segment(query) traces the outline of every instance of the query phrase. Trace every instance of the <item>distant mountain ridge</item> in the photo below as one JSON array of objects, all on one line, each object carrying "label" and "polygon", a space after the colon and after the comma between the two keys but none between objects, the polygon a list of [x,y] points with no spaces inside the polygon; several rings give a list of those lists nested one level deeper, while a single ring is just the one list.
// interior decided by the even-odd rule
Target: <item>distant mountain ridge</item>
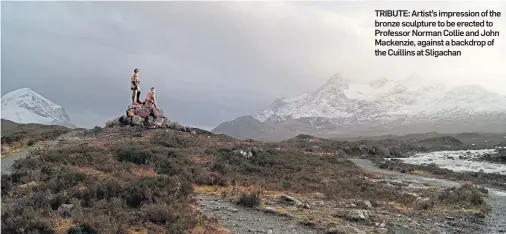
[{"label": "distant mountain ridge", "polygon": [[47,125],[57,125],[72,128],[76,127],[73,123],[63,107],[58,105],[34,91],[28,88],[22,88],[13,91],[2,96],[1,105],[2,103],[1,112],[1,118],[18,123],[33,123]]},{"label": "distant mountain ridge", "polygon": [[277,99],[267,108],[255,116],[240,117],[233,121],[224,122],[214,129],[213,132],[226,134],[239,138],[270,139],[277,140],[290,138],[300,134],[311,134],[320,136],[406,134],[411,133],[433,131],[452,133],[469,131],[502,132],[506,131],[506,97],[487,90],[479,86],[460,86],[450,87],[443,84],[430,82],[417,75],[413,75],[401,81],[394,81],[382,78],[373,81],[368,84],[361,84],[353,83],[336,73],[325,84],[315,91],[310,93],[305,93],[295,97]]}]

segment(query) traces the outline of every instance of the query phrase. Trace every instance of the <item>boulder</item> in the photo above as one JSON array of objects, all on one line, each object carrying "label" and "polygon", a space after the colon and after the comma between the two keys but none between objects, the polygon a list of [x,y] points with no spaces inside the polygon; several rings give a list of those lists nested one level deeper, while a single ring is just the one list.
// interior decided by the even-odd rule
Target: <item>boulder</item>
[{"label": "boulder", "polygon": [[177,122],[170,122],[169,126],[168,127],[168,128],[180,131],[184,131],[185,130],[184,127]]},{"label": "boulder", "polygon": [[157,118],[163,118],[164,116],[163,111],[160,109],[153,109],[152,112],[154,117]]},{"label": "boulder", "polygon": [[345,217],[347,220],[352,221],[356,221],[365,220],[369,218],[369,217],[366,211],[364,210],[352,210],[348,212],[348,213]]},{"label": "boulder", "polygon": [[293,197],[286,195],[281,195],[280,198],[281,201],[288,204],[292,205],[296,207],[300,207],[304,206],[304,203],[301,201]]},{"label": "boulder", "polygon": [[275,215],[279,212],[275,211],[277,210],[271,207],[266,207],[262,210],[266,213]]},{"label": "boulder", "polygon": [[145,118],[146,120],[145,124],[148,126],[154,126],[154,119],[156,119],[152,116],[147,116],[149,117]]},{"label": "boulder", "polygon": [[407,227],[398,227],[392,226],[394,227],[389,227],[387,230],[387,234],[415,234],[419,233],[417,231]]},{"label": "boulder", "polygon": [[364,200],[360,203],[362,203],[362,207],[369,209],[372,209],[373,207],[372,203],[368,200]]},{"label": "boulder", "polygon": [[169,120],[165,119],[164,120],[164,121],[162,125],[164,128],[169,128],[169,127],[171,123]]},{"label": "boulder", "polygon": [[153,107],[145,106],[141,104],[136,104],[129,106],[126,111],[126,116],[129,117],[133,117],[134,115],[138,115],[144,118],[147,118],[148,116],[152,116],[156,118],[160,117],[164,119],[164,115],[162,110],[161,109],[157,109]]},{"label": "boulder", "polygon": [[120,120],[122,118],[117,118],[110,120],[105,123],[106,128],[107,127],[110,127],[121,126],[122,124]]},{"label": "boulder", "polygon": [[154,127],[158,128],[162,128],[166,120],[165,119],[160,117],[156,117],[153,122]]},{"label": "boulder", "polygon": [[145,118],[142,118],[142,117],[138,115],[134,115],[131,120],[131,125],[136,126],[144,126]]},{"label": "boulder", "polygon": [[134,114],[143,118],[146,118],[151,115],[152,111],[152,109],[144,107],[140,107],[142,108],[137,108],[134,110]]},{"label": "boulder", "polygon": [[131,125],[132,121],[132,118],[127,116],[121,116],[119,120],[122,125]]}]

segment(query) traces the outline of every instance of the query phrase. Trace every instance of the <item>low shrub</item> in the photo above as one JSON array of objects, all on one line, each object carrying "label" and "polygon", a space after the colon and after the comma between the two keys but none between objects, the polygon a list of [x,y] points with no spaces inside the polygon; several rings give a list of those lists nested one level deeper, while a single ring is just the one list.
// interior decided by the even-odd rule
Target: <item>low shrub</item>
[{"label": "low shrub", "polygon": [[33,146],[34,145],[36,141],[32,139],[30,139],[29,141],[28,139],[27,146]]},{"label": "low shrub", "polygon": [[80,226],[70,228],[67,233],[70,234],[97,234],[101,233],[97,230],[93,228],[89,225],[85,223],[85,224],[78,225]]},{"label": "low shrub", "polygon": [[262,200],[263,189],[261,187],[257,186],[252,186],[250,187],[241,189],[239,192],[239,200],[238,198],[237,204],[247,207],[252,208],[258,207],[261,204]]},{"label": "low shrub", "polygon": [[121,162],[129,162],[140,165],[145,164],[146,164],[151,157],[152,156],[149,152],[145,151],[141,151],[134,149],[122,149],[117,151],[116,156],[117,160]]},{"label": "low shrub", "polygon": [[470,204],[474,206],[479,206],[485,204],[484,198],[489,191],[484,188],[480,188],[474,185],[465,184],[459,187],[452,187],[441,191],[438,198],[440,201],[452,204],[457,203],[461,203]]}]

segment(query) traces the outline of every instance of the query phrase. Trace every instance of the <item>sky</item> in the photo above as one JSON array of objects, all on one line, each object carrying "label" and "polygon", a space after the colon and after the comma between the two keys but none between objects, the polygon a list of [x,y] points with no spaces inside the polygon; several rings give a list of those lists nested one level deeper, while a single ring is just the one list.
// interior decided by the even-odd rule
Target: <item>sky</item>
[{"label": "sky", "polygon": [[[293,96],[316,89],[337,73],[350,80],[365,82],[380,78],[402,79],[415,73],[425,78],[453,85],[480,85],[491,91],[506,95],[506,36],[495,37],[496,46],[488,48],[463,48],[463,57],[374,57],[374,31],[375,9],[438,10],[456,11],[461,10],[494,10],[506,13],[506,2],[364,2],[288,2],[113,2],[86,1],[72,2],[9,2],[1,1],[1,89],[2,95],[19,88],[30,88],[65,108],[74,123],[82,127],[103,126],[105,121],[122,115],[131,101],[130,80],[134,68],[140,68],[139,76],[143,98],[151,86],[156,86],[158,103],[169,119],[188,125],[211,129],[224,122],[242,115],[254,115],[278,98]],[[506,33],[506,16],[493,19],[495,30]]]}]

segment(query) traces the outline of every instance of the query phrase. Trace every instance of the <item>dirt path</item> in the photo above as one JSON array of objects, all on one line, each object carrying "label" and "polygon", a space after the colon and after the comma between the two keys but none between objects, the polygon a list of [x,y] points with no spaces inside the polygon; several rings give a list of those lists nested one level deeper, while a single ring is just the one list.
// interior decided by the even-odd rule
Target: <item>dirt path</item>
[{"label": "dirt path", "polygon": [[[17,160],[25,158],[29,155],[29,152],[39,146],[40,146],[40,143],[37,143],[33,146],[20,149],[19,150],[1,158],[1,174],[11,174],[12,172],[12,166]],[[43,143],[51,145],[57,144],[60,140],[66,140],[79,139],[76,137],[80,132],[78,131],[71,131],[71,132],[64,134],[60,136],[56,139],[52,141],[47,141]]]},{"label": "dirt path", "polygon": [[11,174],[12,172],[11,168],[12,166],[17,160],[27,157],[31,148],[24,148],[14,152],[7,156],[1,158],[1,173],[4,174]]},{"label": "dirt path", "polygon": [[[481,229],[480,233],[494,234],[497,233],[506,233],[506,191],[487,187],[489,194],[487,201],[492,207],[491,212],[485,217],[483,225],[479,228]],[[438,186],[442,188],[446,188],[454,186],[460,186],[460,183],[443,179],[431,178],[410,174],[403,173],[377,168],[371,161],[364,159],[349,159],[365,170],[372,172],[380,173],[392,176],[396,179],[406,182],[416,184],[429,184],[434,186]]]},{"label": "dirt path", "polygon": [[428,184],[432,186],[438,186],[442,188],[447,188],[455,186],[459,186],[461,185],[457,182],[442,179],[425,177],[416,175],[381,169],[375,166],[370,160],[364,159],[349,159],[353,162],[358,166],[367,171],[379,173],[392,176],[403,181],[415,184]]},{"label": "dirt path", "polygon": [[243,234],[244,233],[252,233],[295,234],[315,234],[319,232],[312,229],[305,227],[285,218],[267,214],[263,212],[239,206],[215,197],[211,197],[199,196],[198,202],[205,212],[212,214],[227,228],[233,233]]}]

